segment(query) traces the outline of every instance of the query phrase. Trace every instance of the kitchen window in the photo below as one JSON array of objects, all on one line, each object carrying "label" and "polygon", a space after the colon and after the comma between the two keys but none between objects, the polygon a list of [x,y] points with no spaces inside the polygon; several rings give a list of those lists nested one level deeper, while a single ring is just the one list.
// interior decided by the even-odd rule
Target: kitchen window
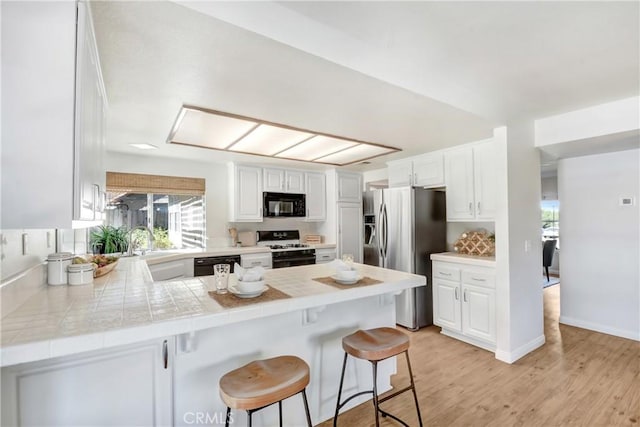
[{"label": "kitchen window", "polygon": [[[107,172],[107,195],[106,224],[116,227],[123,227],[130,229],[139,226],[147,226],[154,234],[154,245],[156,249],[172,249],[201,248],[205,247],[205,227],[206,221],[204,193],[204,180],[196,178],[170,177],[151,175],[127,174]],[[136,230],[133,235],[136,248],[145,248],[147,237],[145,230]]]}]

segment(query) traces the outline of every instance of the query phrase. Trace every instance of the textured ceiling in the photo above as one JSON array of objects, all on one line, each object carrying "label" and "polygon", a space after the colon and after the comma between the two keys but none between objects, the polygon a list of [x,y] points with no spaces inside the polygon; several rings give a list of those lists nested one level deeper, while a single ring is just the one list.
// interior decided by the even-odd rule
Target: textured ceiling
[{"label": "textured ceiling", "polygon": [[312,130],[403,148],[404,152],[383,158],[361,169],[383,167],[385,161],[488,137],[493,127],[513,120],[538,118],[639,94],[638,2],[198,2],[92,2],[97,38],[110,105],[107,127],[108,149],[138,153],[127,144],[145,142],[161,147],[149,154],[212,161],[233,159],[265,161],[251,157],[235,156],[196,148],[167,146],[165,141],[181,104],[186,103]]}]

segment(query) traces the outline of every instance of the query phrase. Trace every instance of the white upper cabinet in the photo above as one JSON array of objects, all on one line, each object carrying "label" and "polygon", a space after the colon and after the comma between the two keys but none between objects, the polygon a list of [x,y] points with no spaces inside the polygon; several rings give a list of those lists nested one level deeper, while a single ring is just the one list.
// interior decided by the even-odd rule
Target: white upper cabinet
[{"label": "white upper cabinet", "polygon": [[262,214],[263,172],[262,168],[250,166],[230,164],[229,169],[229,177],[230,181],[229,194],[229,209],[230,207],[229,221],[234,222],[261,222],[263,219]]},{"label": "white upper cabinet", "polygon": [[495,164],[496,152],[496,145],[491,139],[471,146],[445,152],[445,174],[447,201],[447,219],[451,221],[468,220],[493,221],[495,217],[497,198],[496,190],[497,178],[497,169]]},{"label": "white upper cabinet", "polygon": [[423,187],[439,187],[444,186],[444,164],[443,155],[440,151],[388,163],[388,173],[389,187],[404,187],[408,186]]},{"label": "white upper cabinet", "polygon": [[326,221],[326,177],[324,173],[307,172],[305,175],[306,197],[306,206],[307,210],[306,221]]},{"label": "white upper cabinet", "polygon": [[413,186],[424,187],[439,187],[444,186],[444,164],[443,155],[440,151],[436,153],[431,153],[419,156],[413,159]]},{"label": "white upper cabinet", "polygon": [[273,192],[296,193],[301,194],[305,192],[305,177],[303,171],[291,170],[272,168],[263,168],[264,190],[266,192]]},{"label": "white upper cabinet", "polygon": [[362,199],[362,178],[360,174],[356,173],[351,173],[339,171],[337,174],[336,187],[337,195],[337,201],[340,202],[361,203]]},{"label": "white upper cabinet", "polygon": [[496,188],[498,177],[498,169],[495,164],[497,155],[496,144],[492,141],[477,144],[473,149],[474,161],[474,176],[475,206],[476,218],[479,220],[494,220],[497,208],[497,193]]},{"label": "white upper cabinet", "polygon": [[413,175],[413,164],[411,160],[405,160],[403,161],[392,162],[388,163],[388,184],[390,188],[399,187],[404,187],[412,185]]},{"label": "white upper cabinet", "polygon": [[71,228],[73,220],[100,220],[105,198],[104,190],[105,172],[101,163],[104,149],[104,115],[106,100],[88,5],[84,2],[63,1],[59,2],[2,2],[2,104],[8,108],[2,108],[2,207],[1,228]]},{"label": "white upper cabinet", "polygon": [[263,168],[263,180],[264,186],[263,191],[268,192],[283,192],[284,186],[284,169],[279,169]]},{"label": "white upper cabinet", "polygon": [[106,191],[105,187],[106,175],[102,159],[105,150],[104,129],[106,106],[106,97],[102,77],[94,31],[88,7],[83,3],[78,3],[78,23],[76,95],[75,147],[74,204],[74,220],[102,220],[106,202]]},{"label": "white upper cabinet", "polygon": [[474,207],[473,180],[473,154],[471,148],[464,148],[447,152],[445,156],[446,186],[446,207],[448,220],[469,220],[474,219],[475,215]]}]

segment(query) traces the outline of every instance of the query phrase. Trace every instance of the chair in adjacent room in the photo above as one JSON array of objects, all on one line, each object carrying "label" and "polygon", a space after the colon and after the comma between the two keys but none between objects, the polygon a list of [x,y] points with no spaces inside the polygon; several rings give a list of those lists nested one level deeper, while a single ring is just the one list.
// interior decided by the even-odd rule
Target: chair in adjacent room
[{"label": "chair in adjacent room", "polygon": [[545,269],[547,279],[547,283],[549,280],[549,268],[552,264],[555,251],[558,240],[552,239],[545,241],[543,245],[543,266]]}]

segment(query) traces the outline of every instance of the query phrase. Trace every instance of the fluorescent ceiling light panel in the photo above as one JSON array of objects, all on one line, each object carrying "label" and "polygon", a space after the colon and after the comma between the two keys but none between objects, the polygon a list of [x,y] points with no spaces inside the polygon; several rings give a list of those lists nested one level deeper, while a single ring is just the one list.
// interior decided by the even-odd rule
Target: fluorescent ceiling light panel
[{"label": "fluorescent ceiling light panel", "polygon": [[395,151],[395,150],[385,147],[366,144],[360,144],[358,145],[344,150],[315,160],[316,162],[334,164],[347,164],[360,161],[381,155],[389,154]]},{"label": "fluorescent ceiling light panel", "polygon": [[272,156],[295,145],[296,145],[313,136],[315,134],[265,124],[261,124],[254,130],[228,149],[232,151]]},{"label": "fluorescent ceiling light panel", "polygon": [[173,142],[189,145],[195,145],[217,149],[225,149],[257,126],[257,122],[225,116],[215,115],[198,110],[184,109],[185,112],[172,138]]},{"label": "fluorescent ceiling light panel", "polygon": [[129,146],[143,150],[149,150],[158,149],[158,147],[154,145],[145,143],[130,143]]},{"label": "fluorescent ceiling light panel", "polygon": [[276,157],[279,157],[298,160],[311,161],[316,159],[356,145],[356,142],[347,140],[327,137],[319,135],[276,155]]},{"label": "fluorescent ceiling light panel", "polygon": [[270,157],[328,164],[339,166],[355,163],[378,156],[400,151],[400,149],[336,136],[332,136],[307,130],[223,112],[185,105],[181,109],[166,143],[196,146],[217,150]]}]

